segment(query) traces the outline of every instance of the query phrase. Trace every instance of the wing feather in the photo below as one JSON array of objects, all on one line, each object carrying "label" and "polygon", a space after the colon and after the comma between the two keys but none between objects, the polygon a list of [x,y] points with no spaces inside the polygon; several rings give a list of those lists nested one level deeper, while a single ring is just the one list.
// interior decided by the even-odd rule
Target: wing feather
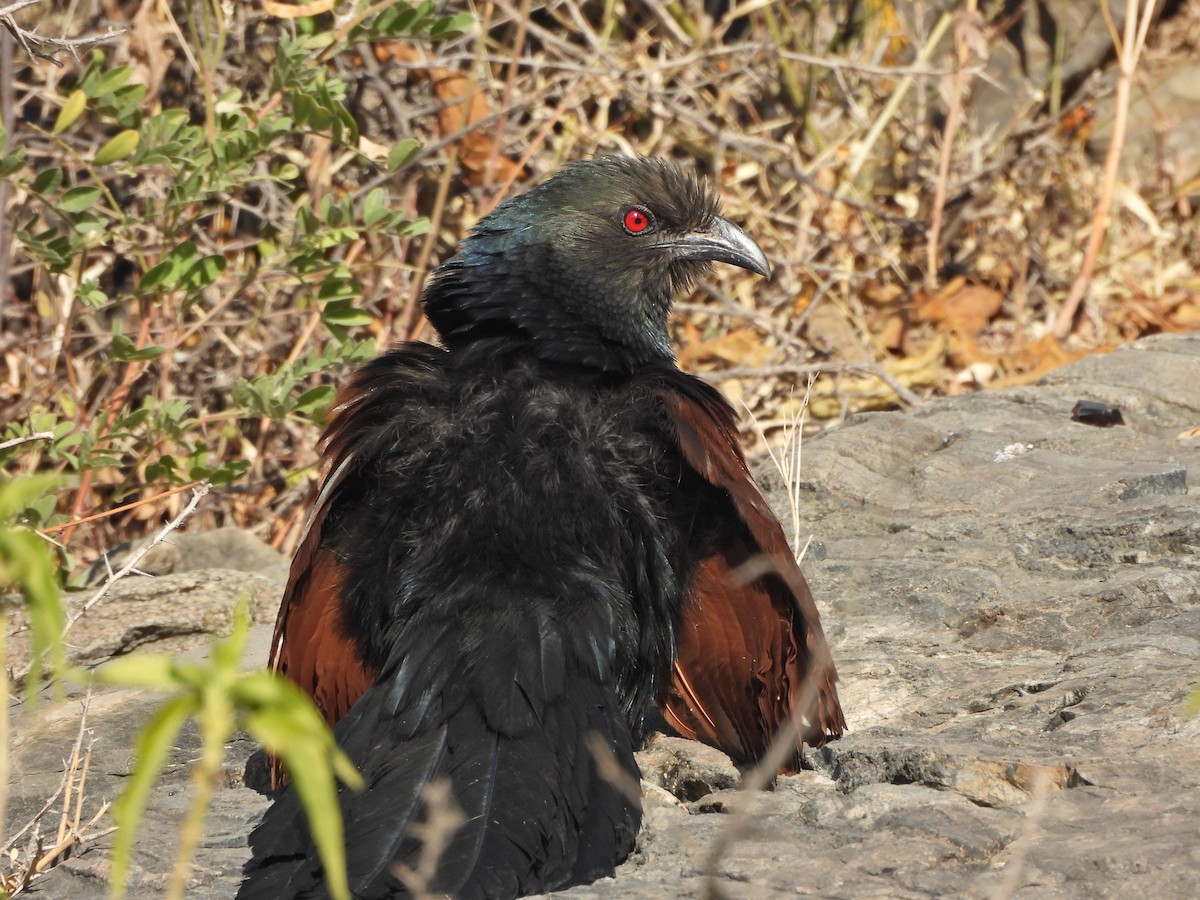
[{"label": "wing feather", "polygon": [[[742,525],[731,537],[704,549],[684,607],[673,679],[660,705],[667,720],[684,735],[715,745],[743,764],[759,759],[793,712],[809,723],[800,731],[803,742],[813,746],[841,736],[846,726],[836,689],[837,674],[814,601],[779,522],[758,487],[741,450],[733,410],[715,389],[684,373],[671,373],[660,393],[685,461],[705,480],[726,492]],[[783,771],[796,771],[800,764],[798,743]]]}]

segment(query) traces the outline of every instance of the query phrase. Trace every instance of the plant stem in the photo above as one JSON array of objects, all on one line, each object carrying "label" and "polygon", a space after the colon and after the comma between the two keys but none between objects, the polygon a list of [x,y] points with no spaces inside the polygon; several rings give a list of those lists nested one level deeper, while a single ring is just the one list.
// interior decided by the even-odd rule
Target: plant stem
[{"label": "plant stem", "polygon": [[203,722],[200,723],[203,743],[201,756],[193,768],[192,779],[194,791],[187,815],[179,831],[179,842],[166,894],[167,900],[183,900],[186,894],[187,883],[193,857],[202,833],[205,818],[211,803],[223,760],[223,742],[212,738]]},{"label": "plant stem", "polygon": [[[1140,9],[1139,0],[1127,0],[1126,7],[1123,38],[1119,40],[1113,35],[1119,61],[1115,115],[1111,140],[1106,159],[1101,195],[1094,214],[1091,233],[1081,269],[1053,325],[1052,334],[1061,341],[1073,331],[1077,313],[1093,277],[1098,256],[1107,229],[1108,217],[1126,134],[1132,82],[1141,52],[1144,47],[1149,27],[1154,17],[1155,0],[1145,0],[1145,7]],[[1108,0],[1101,0],[1107,21],[1112,21],[1108,9]]]}]

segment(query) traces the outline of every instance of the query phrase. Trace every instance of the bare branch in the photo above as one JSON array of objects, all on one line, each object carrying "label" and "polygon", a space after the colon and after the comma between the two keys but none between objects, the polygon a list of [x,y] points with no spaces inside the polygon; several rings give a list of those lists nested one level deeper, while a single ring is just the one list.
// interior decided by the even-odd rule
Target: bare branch
[{"label": "bare branch", "polygon": [[11,439],[6,441],[0,442],[0,451],[6,450],[11,448],[35,441],[48,440],[53,440],[54,436],[53,432],[46,431],[44,432],[36,432]]},{"label": "bare branch", "polygon": [[[82,705],[79,729],[69,760],[64,760],[63,777],[58,787],[35,816],[0,846],[5,862],[0,874],[0,889],[10,897],[22,893],[49,870],[66,858],[77,846],[104,836],[115,829],[92,830],[110,807],[108,801],[102,802],[92,817],[86,821],[83,812],[87,775],[90,768],[92,748],[95,741],[92,730],[86,725],[91,697],[90,688]],[[62,809],[54,837],[42,834],[43,819],[60,800]],[[28,834],[29,838],[24,849],[18,848],[18,842]]]},{"label": "bare branch", "polygon": [[79,60],[79,50],[104,42],[125,33],[126,29],[109,29],[105,34],[88,36],[77,38],[61,38],[43,37],[18,25],[13,14],[42,0],[13,0],[0,8],[0,24],[18,41],[29,56],[47,60],[59,67],[63,65],[54,55],[66,51]]},{"label": "bare branch", "polygon": [[138,564],[147,553],[164,540],[194,513],[201,500],[209,492],[211,485],[207,482],[203,482],[193,490],[192,498],[174,519],[157,532],[152,539],[133,552],[127,562],[120,570],[110,573],[102,585],[90,599],[72,616],[67,625],[67,631],[91,608],[98,603],[116,581],[137,570]]}]

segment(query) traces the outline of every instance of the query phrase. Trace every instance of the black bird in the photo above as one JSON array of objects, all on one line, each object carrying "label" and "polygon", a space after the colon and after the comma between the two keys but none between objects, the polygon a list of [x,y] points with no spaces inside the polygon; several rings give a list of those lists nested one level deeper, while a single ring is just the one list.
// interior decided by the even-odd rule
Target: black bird
[{"label": "black bird", "polygon": [[[700,182],[664,160],[606,158],[574,164],[485,217],[430,280],[422,299],[444,347],[406,343],[364,366],[339,393],[323,443],[323,485],[295,558],[277,626],[271,663],[315,698],[368,786],[341,794],[351,888],[358,898],[404,896],[397,866],[417,867],[425,785],[445,777],[467,819],[442,854],[427,889],[456,896],[502,898],[555,889],[609,875],[631,850],[640,822],[640,804],[597,770],[596,738],[633,780],[645,713],[655,701],[680,732],[714,743],[743,763],[758,759],[789,714],[805,715],[809,744],[839,736],[844,728],[834,668],[815,606],[778,523],[754,482],[738,444],[734,412],[715,390],[676,368],[666,332],[670,300],[719,261],[769,275],[768,259],[746,233],[718,214],[717,198]],[[287,788],[252,835],[242,899],[322,895],[322,873],[298,803]]]}]

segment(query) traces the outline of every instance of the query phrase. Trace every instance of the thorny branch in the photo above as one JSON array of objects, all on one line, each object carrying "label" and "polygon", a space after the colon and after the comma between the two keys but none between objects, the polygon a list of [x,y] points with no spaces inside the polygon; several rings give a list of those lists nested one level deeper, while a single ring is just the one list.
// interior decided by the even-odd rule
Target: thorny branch
[{"label": "thorny branch", "polygon": [[211,485],[207,482],[203,482],[193,490],[191,499],[175,518],[156,533],[152,539],[137,549],[122,568],[115,572],[110,572],[109,576],[96,592],[70,619],[67,626],[68,630],[91,608],[103,597],[114,583],[135,570],[138,564],[147,553],[164,540],[194,513],[200,502],[209,492]]},{"label": "thorny branch", "polygon": [[[115,583],[131,573],[145,574],[136,568],[144,556],[177,529],[195,512],[201,501],[210,491],[212,485],[208,482],[201,482],[193,491],[190,501],[175,518],[164,526],[148,541],[131,554],[125,565],[117,571],[109,570],[109,574],[103,583],[81,608],[70,617],[63,631],[64,637],[77,622],[96,604],[100,601]],[[29,673],[32,664],[26,664],[15,676],[17,681],[23,680]]]},{"label": "thorny branch", "polygon": [[54,55],[66,51],[79,60],[78,50],[107,41],[124,33],[125,29],[110,29],[105,34],[88,36],[77,38],[61,38],[43,37],[18,25],[14,17],[16,12],[41,2],[41,0],[13,0],[0,8],[0,23],[18,41],[29,56],[47,60],[59,67],[63,65]]}]

